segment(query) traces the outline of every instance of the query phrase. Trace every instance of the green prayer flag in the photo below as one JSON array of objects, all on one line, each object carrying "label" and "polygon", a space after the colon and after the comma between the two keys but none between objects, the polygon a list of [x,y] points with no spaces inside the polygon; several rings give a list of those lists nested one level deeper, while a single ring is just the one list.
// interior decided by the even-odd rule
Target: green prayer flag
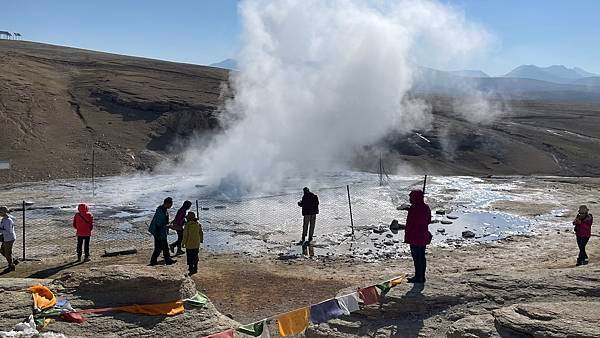
[{"label": "green prayer flag", "polygon": [[208,301],[208,297],[205,295],[199,292],[197,292],[193,297],[186,299],[184,299],[185,302],[192,306],[197,307],[203,307]]},{"label": "green prayer flag", "polygon": [[392,287],[389,281],[385,282],[377,285],[375,286],[381,290],[381,295],[384,296],[390,291]]},{"label": "green prayer flag", "polygon": [[262,335],[264,328],[264,321],[260,321],[260,322],[253,323],[241,326],[237,329],[237,331],[254,337],[258,337]]}]

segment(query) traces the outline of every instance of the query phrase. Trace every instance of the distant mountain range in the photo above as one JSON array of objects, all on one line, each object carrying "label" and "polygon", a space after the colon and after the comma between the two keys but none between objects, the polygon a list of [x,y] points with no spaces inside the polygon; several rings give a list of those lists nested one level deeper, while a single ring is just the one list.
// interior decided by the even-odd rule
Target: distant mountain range
[{"label": "distant mountain range", "polygon": [[233,70],[237,70],[238,68],[237,61],[233,59],[225,59],[225,60],[215,63],[210,64],[209,66],[214,67],[220,68]]},{"label": "distant mountain range", "polygon": [[[600,75],[588,72],[579,67],[569,68],[562,65],[554,65],[547,67],[541,67],[533,65],[522,65],[514,69],[505,75],[493,77],[480,70],[467,70],[445,71],[419,66],[413,91],[417,93],[457,96],[471,95],[475,91],[483,92],[487,95],[513,99],[523,99],[565,101],[589,101],[600,102]],[[237,70],[237,62],[233,59],[227,59],[209,66]]]}]

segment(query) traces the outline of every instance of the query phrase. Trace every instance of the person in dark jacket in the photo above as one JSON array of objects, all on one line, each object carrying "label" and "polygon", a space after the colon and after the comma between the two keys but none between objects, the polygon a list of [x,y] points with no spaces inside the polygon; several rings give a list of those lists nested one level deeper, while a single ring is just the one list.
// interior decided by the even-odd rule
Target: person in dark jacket
[{"label": "person in dark jacket", "polygon": [[182,243],[184,229],[184,225],[186,221],[186,217],[187,211],[192,207],[192,202],[186,200],[178,211],[171,225],[171,229],[175,230],[177,234],[177,240],[169,246],[172,253],[173,253],[175,248],[177,248],[175,255],[181,255],[185,253],[182,249],[181,241]]},{"label": "person in dark jacket", "polygon": [[[298,206],[302,207],[303,223],[303,229],[302,238],[298,245],[308,244],[312,241],[313,237],[316,220],[316,216],[319,212],[318,205],[319,207],[319,201],[317,195],[311,192],[308,187],[304,187],[303,190],[304,194],[301,201],[298,202]],[[305,241],[307,233],[308,231],[308,240],[306,243]],[[310,224],[310,231],[308,228]]]},{"label": "person in dark jacket", "polygon": [[89,212],[89,208],[87,204],[82,203],[78,205],[78,211],[75,215],[73,221],[73,226],[76,230],[77,242],[77,261],[81,260],[82,253],[85,253],[84,262],[90,261],[90,251],[89,249],[90,239],[94,224],[94,220],[93,215]]},{"label": "person in dark jacket", "polygon": [[157,260],[161,252],[162,251],[165,262],[168,265],[173,264],[177,261],[171,259],[167,240],[169,219],[168,209],[172,207],[173,201],[171,197],[167,197],[162,204],[156,210],[148,230],[154,236],[154,250],[151,257],[150,265],[153,266],[158,264]]},{"label": "person in dark jacket", "polygon": [[425,283],[426,261],[425,253],[426,247],[431,241],[431,235],[427,227],[431,222],[431,211],[429,207],[424,201],[424,193],[420,190],[414,190],[409,194],[409,198],[411,205],[408,209],[405,232],[405,238],[404,242],[410,245],[411,255],[413,259],[415,270],[415,276],[408,279],[409,283]]},{"label": "person in dark jacket", "polygon": [[585,249],[588,242],[591,236],[591,228],[593,221],[593,217],[589,210],[585,205],[580,205],[577,216],[573,222],[574,228],[576,234],[576,238],[579,249],[579,253],[576,264],[577,266],[584,265],[588,264],[588,257]]}]

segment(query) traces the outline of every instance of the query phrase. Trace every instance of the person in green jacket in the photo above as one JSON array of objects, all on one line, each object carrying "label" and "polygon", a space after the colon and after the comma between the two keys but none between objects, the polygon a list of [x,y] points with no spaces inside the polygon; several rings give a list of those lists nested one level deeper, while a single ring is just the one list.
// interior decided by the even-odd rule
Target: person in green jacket
[{"label": "person in green jacket", "polygon": [[157,260],[161,252],[162,251],[165,262],[168,266],[177,262],[170,257],[168,244],[167,240],[169,219],[168,209],[172,207],[173,201],[171,197],[167,197],[164,201],[163,204],[158,207],[150,224],[148,230],[154,236],[154,250],[151,257],[150,265],[153,266],[158,264]]},{"label": "person in green jacket", "polygon": [[188,212],[186,216],[186,223],[184,227],[183,238],[181,243],[182,247],[186,249],[187,262],[189,269],[189,276],[197,273],[198,269],[199,253],[200,243],[203,243],[203,232],[202,227],[197,218],[194,212]]}]

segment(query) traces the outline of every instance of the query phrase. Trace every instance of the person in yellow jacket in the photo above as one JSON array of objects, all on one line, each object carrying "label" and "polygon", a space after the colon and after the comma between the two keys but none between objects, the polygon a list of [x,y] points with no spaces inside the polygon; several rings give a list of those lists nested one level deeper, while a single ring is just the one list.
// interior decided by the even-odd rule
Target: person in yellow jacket
[{"label": "person in yellow jacket", "polygon": [[188,212],[186,216],[186,222],[184,227],[183,238],[181,243],[182,247],[186,249],[187,262],[189,270],[189,276],[197,273],[199,257],[199,253],[200,243],[203,243],[203,232],[202,227],[197,218],[194,212]]}]

